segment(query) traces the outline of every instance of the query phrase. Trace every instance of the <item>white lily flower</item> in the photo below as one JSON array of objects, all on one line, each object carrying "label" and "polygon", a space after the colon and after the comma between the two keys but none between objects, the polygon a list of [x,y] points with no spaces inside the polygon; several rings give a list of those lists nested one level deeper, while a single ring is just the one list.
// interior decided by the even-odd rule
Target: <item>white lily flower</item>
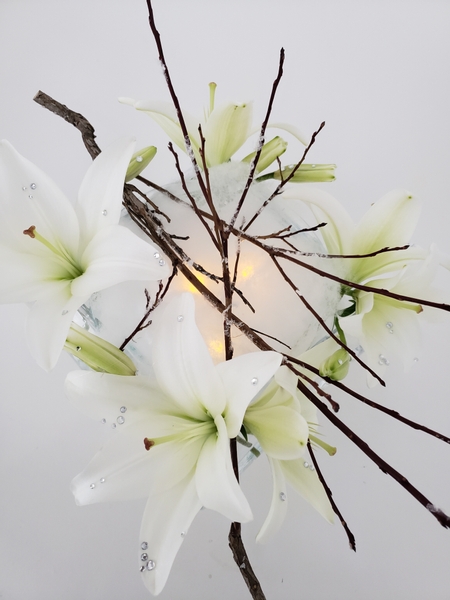
[{"label": "white lily flower", "polygon": [[288,495],[286,481],[311,504],[328,522],[333,522],[334,513],[324,489],[314,469],[304,457],[307,442],[310,435],[310,429],[316,422],[316,409],[297,389],[297,377],[283,365],[276,373],[274,379],[263,391],[256,401],[249,406],[244,416],[244,427],[257,438],[268,458],[273,478],[273,489],[272,500],[268,515],[257,537],[257,541],[264,543],[280,528],[286,516]]},{"label": "white lily flower", "polygon": [[280,365],[281,356],[273,352],[255,352],[214,366],[206,346],[195,323],[193,296],[184,293],[169,304],[155,328],[153,340],[154,353],[153,362],[155,378],[127,377],[77,371],[69,374],[66,384],[67,393],[80,409],[93,418],[117,424],[114,434],[85,470],[72,483],[77,504],[84,504],[146,496],[148,500],[142,522],[139,545],[139,565],[146,587],[155,595],[160,593],[166,582],[175,557],[193,519],[202,506],[216,510],[231,520],[245,522],[252,518],[251,510],[233,472],[229,443],[240,431],[245,411],[252,398],[264,387]]},{"label": "white lily flower", "polygon": [[[405,190],[391,191],[373,204],[357,225],[337,200],[325,192],[311,189],[303,191],[298,189],[285,192],[284,197],[303,201],[308,204],[317,220],[328,224],[320,230],[329,254],[349,254],[364,255],[389,247],[396,247],[408,244],[413,234],[420,215],[420,202]],[[374,370],[382,374],[393,355],[400,355],[406,368],[411,365],[420,348],[420,331],[417,316],[423,310],[420,305],[396,300],[382,295],[351,289],[351,285],[347,291],[354,304],[354,314],[340,319],[340,325],[345,333],[356,338],[367,353],[366,361]],[[345,259],[340,260],[342,277],[349,281],[413,297],[435,299],[434,293],[429,290],[438,266],[438,253],[414,246],[405,250],[383,253],[367,258]],[[369,383],[376,381],[369,375]]]},{"label": "white lily flower", "polygon": [[48,370],[54,366],[64,345],[72,319],[76,311],[93,293],[121,282],[134,280],[145,281],[162,279],[168,275],[168,268],[156,252],[156,248],[140,239],[126,228],[118,225],[122,204],[123,184],[135,141],[128,139],[117,142],[104,151],[93,161],[82,182],[75,208],[49,177],[22,156],[6,140],[0,143],[0,303],[32,302],[27,323],[27,334],[30,349],[40,366]]},{"label": "white lily flower", "polygon": [[[198,166],[202,169],[203,165],[200,155],[201,141],[199,131],[200,125],[205,139],[205,153],[207,166],[212,167],[229,161],[234,154],[238,151],[250,136],[260,131],[260,127],[252,129],[252,102],[240,103],[228,103],[215,108],[215,95],[216,83],[210,83],[210,106],[204,117],[199,119],[185,112],[183,114],[191,146]],[[133,99],[122,97],[118,101],[132,106],[136,109],[147,113],[166,133],[177,146],[186,152],[186,142],[181,129],[176,111],[172,104],[164,102],[146,101],[137,101]],[[269,123],[267,126],[287,131],[306,146],[309,140],[296,128],[286,123]],[[285,148],[274,154],[270,162],[261,158],[258,172],[277,159],[275,158],[284,152]],[[268,142],[269,149],[278,144],[277,138]],[[268,158],[269,150],[266,150],[264,159]]]}]

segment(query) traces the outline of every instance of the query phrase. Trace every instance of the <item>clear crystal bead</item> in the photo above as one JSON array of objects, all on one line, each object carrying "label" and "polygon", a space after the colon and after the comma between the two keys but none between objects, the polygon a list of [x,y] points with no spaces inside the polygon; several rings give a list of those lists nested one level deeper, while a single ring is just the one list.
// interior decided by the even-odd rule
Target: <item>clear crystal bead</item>
[{"label": "clear crystal bead", "polygon": [[104,483],[105,482],[105,478],[101,478],[100,481],[100,483]]},{"label": "clear crystal bead", "polygon": [[107,210],[106,209],[102,211],[102,215],[105,216],[107,216]]},{"label": "clear crystal bead", "polygon": [[179,315],[177,318],[178,323],[179,322],[182,322],[184,319],[183,315]]},{"label": "clear crystal bead", "polygon": [[127,410],[128,409],[124,406],[123,405],[120,409],[120,410],[121,413],[125,413]]},{"label": "clear crystal bead", "polygon": [[378,363],[381,365],[389,366],[390,362],[384,355],[380,354]]},{"label": "clear crystal bead", "polygon": [[34,190],[38,187],[37,186],[36,183],[31,183],[30,186],[31,189]]},{"label": "clear crystal bead", "polygon": [[147,550],[148,546],[148,543],[146,542],[142,542],[141,545],[141,549],[143,550]]},{"label": "clear crystal bead", "polygon": [[251,383],[252,385],[256,385],[258,382],[258,378],[255,377],[251,379]]},{"label": "clear crystal bead", "polygon": [[279,495],[279,497],[281,501],[285,501],[286,499],[286,494],[283,492],[282,491]]},{"label": "clear crystal bead", "polygon": [[117,419],[117,423],[119,424],[123,424],[125,421],[124,417],[123,416],[119,416]]},{"label": "clear crystal bead", "polygon": [[143,161],[143,160],[142,156],[137,156],[135,160],[139,163]]},{"label": "clear crystal bead", "polygon": [[147,561],[148,559],[148,555],[147,553],[143,553],[142,555],[141,553],[141,560],[143,561]]},{"label": "clear crystal bead", "polygon": [[146,568],[149,572],[150,571],[154,570],[156,566],[156,562],[152,560],[149,560],[147,563]]},{"label": "clear crystal bead", "polygon": [[161,258],[160,257],[160,254],[157,252],[154,253],[154,258],[157,259]]},{"label": "clear crystal bead", "polygon": [[94,489],[96,487],[94,483],[91,483],[89,487],[91,488],[89,489]]}]

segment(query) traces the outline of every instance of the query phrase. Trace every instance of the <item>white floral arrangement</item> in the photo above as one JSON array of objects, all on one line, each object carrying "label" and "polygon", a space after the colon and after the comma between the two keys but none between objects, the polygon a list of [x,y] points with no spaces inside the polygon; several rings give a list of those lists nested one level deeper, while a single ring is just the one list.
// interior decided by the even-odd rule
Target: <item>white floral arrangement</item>
[{"label": "white floral arrangement", "polygon": [[[44,370],[53,370],[63,349],[72,354],[80,368],[67,375],[66,396],[80,412],[111,429],[111,434],[86,468],[71,483],[77,505],[136,498],[148,498],[136,547],[138,569],[148,590],[156,596],[162,591],[191,524],[202,507],[220,513],[230,521],[229,545],[252,598],[265,598],[242,541],[240,524],[253,520],[252,508],[239,484],[240,472],[261,453],[268,459],[272,476],[272,497],[268,514],[261,525],[256,541],[266,543],[282,526],[292,488],[332,524],[336,514],[354,551],[355,539],[338,507],[320,467],[320,451],[333,456],[337,450],[322,436],[320,420],[325,417],[446,528],[450,527],[450,517],[378,454],[338,416],[337,389],[409,426],[449,444],[450,437],[404,416],[343,383],[351,369],[363,369],[369,387],[383,385],[392,357],[399,357],[406,370],[418,361],[422,317],[432,311],[449,312],[446,294],[433,285],[439,271],[450,267],[450,258],[434,245],[427,249],[410,244],[420,217],[421,203],[408,190],[393,190],[378,200],[357,224],[331,193],[305,184],[333,182],[336,165],[306,163],[309,151],[319,138],[324,123],[308,138],[295,126],[270,119],[283,71],[283,49],[263,125],[253,125],[251,102],[218,104],[215,83],[209,84],[209,102],[202,119],[187,114],[181,108],[149,1],[149,19],[172,103],[121,98],[122,103],[150,116],[166,132],[177,178],[169,184],[155,180],[153,145],[136,151],[133,138],[122,138],[101,151],[95,140],[94,128],[85,118],[40,91],[34,100],[78,128],[93,161],[82,182],[74,206],[45,173],[19,154],[7,140],[0,143],[0,302],[29,304],[26,334],[31,355]],[[298,163],[284,165],[285,134],[300,151]],[[181,169],[180,150],[189,156],[190,168]],[[242,156],[243,145],[256,140],[255,150]]]}]

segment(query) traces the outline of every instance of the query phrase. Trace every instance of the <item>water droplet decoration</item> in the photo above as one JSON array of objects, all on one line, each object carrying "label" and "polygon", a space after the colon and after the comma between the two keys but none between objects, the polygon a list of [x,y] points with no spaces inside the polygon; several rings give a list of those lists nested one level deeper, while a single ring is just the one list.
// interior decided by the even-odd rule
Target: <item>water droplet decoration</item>
[{"label": "water droplet decoration", "polygon": [[142,156],[138,156],[134,159],[137,160],[135,161],[139,163],[143,161],[143,157]]},{"label": "water droplet decoration", "polygon": [[141,561],[147,561],[148,559],[148,554],[146,553],[142,553],[140,559],[141,557]]},{"label": "water droplet decoration", "polygon": [[258,378],[255,377],[251,379],[251,383],[252,385],[256,385],[258,382]]},{"label": "water droplet decoration", "polygon": [[157,259],[161,258],[160,257],[160,254],[157,252],[154,253],[154,258]]},{"label": "water droplet decoration", "polygon": [[33,195],[30,194],[28,197],[29,199],[33,199]]},{"label": "water droplet decoration", "polygon": [[145,571],[145,566],[144,565],[140,566],[140,569],[139,569],[141,573]]},{"label": "water droplet decoration", "polygon": [[303,465],[305,468],[309,468],[309,463],[306,461],[304,461]]},{"label": "water droplet decoration", "polygon": [[128,409],[124,406],[123,405],[120,409],[120,410],[121,413],[125,413],[127,410]]},{"label": "water droplet decoration", "polygon": [[122,424],[124,424],[125,420],[123,416],[119,416],[118,418],[117,416],[117,423],[121,425]]},{"label": "water droplet decoration", "polygon": [[389,366],[390,362],[384,355],[380,354],[378,363],[381,365]]},{"label": "water droplet decoration", "polygon": [[178,323],[179,322],[182,322],[184,320],[184,316],[183,315],[179,315],[177,318]]},{"label": "water droplet decoration", "polygon": [[105,216],[107,216],[107,210],[106,209],[102,211],[102,215]]},{"label": "water droplet decoration", "polygon": [[22,186],[22,190],[25,191],[27,190],[27,186]]},{"label": "water droplet decoration", "polygon": [[94,489],[96,487],[95,484],[96,483],[91,483],[89,487],[91,488],[89,489]]},{"label": "water droplet decoration", "polygon": [[150,571],[154,570],[156,566],[156,562],[152,560],[149,560],[147,563],[146,568],[149,572]]},{"label": "water droplet decoration", "polygon": [[394,334],[393,323],[389,321],[387,322],[386,323],[386,327],[388,330],[390,334]]},{"label": "water droplet decoration", "polygon": [[164,266],[165,265],[165,261],[162,259],[160,259],[158,263],[160,266]]},{"label": "water droplet decoration", "polygon": [[186,536],[186,532],[182,531],[181,533],[181,537],[185,537]]},{"label": "water droplet decoration", "polygon": [[315,470],[315,468],[313,464],[310,464],[309,467],[310,470],[313,471]]},{"label": "water droplet decoration", "polygon": [[102,420],[101,418],[101,423],[103,424],[107,424],[105,423],[107,422],[105,418],[103,418]]},{"label": "water droplet decoration", "polygon": [[31,189],[34,190],[38,187],[37,186],[36,183],[31,183],[30,186]]},{"label": "water droplet decoration", "polygon": [[105,478],[103,476],[100,480],[100,483],[104,483],[105,482]]},{"label": "water droplet decoration", "polygon": [[112,423],[111,426],[111,428],[115,429],[116,428],[116,424],[114,423]]},{"label": "water droplet decoration", "polygon": [[283,492],[282,491],[279,495],[280,500],[284,502],[285,500],[286,502],[286,494]]},{"label": "water droplet decoration", "polygon": [[61,314],[63,316],[67,314],[69,312],[67,310],[63,310]]},{"label": "water droplet decoration", "polygon": [[147,550],[148,546],[148,543],[146,542],[142,542],[141,545],[141,549],[143,550]]}]

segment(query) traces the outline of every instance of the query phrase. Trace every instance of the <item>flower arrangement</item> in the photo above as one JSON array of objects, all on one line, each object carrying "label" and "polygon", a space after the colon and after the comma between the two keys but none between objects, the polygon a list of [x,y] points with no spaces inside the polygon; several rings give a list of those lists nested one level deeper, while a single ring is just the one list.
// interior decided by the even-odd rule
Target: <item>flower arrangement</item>
[{"label": "flower arrangement", "polygon": [[[73,482],[72,489],[79,505],[137,497],[148,498],[137,546],[138,566],[146,586],[154,595],[163,591],[176,554],[201,506],[219,512],[232,522],[229,539],[233,555],[253,598],[265,597],[242,541],[240,524],[252,520],[252,508],[238,482],[238,446],[266,454],[274,481],[271,506],[257,537],[264,542],[283,525],[290,485],[329,521],[337,514],[354,550],[356,542],[320,468],[322,450],[333,456],[335,449],[321,431],[323,415],[384,471],[410,493],[445,528],[450,524],[447,515],[359,436],[358,431],[340,418],[335,389],[341,390],[397,420],[448,444],[449,437],[374,401],[344,382],[351,368],[365,371],[368,385],[384,384],[389,364],[397,354],[408,368],[416,362],[420,347],[419,321],[429,310],[450,310],[439,291],[432,288],[436,274],[449,260],[434,246],[429,250],[409,245],[420,215],[420,202],[403,189],[382,196],[357,225],[331,194],[303,183],[333,181],[335,165],[305,162],[324,125],[308,138],[289,125],[271,121],[271,113],[283,72],[283,50],[263,124],[256,128],[256,149],[241,156],[237,154],[252,132],[252,103],[217,105],[215,85],[210,85],[209,107],[202,122],[182,111],[149,1],[150,22],[173,106],[121,99],[151,116],[188,157],[192,165],[182,170],[180,150],[169,144],[178,180],[167,186],[150,178],[155,148],[135,151],[129,137],[100,152],[89,122],[41,92],[35,100],[78,127],[94,161],[83,180],[75,210],[49,178],[3,141],[1,150],[3,302],[32,302],[26,330],[31,352],[42,367],[53,368],[63,347],[92,370],[69,373],[66,382],[67,395],[81,412],[114,430],[86,469]],[[282,163],[287,144],[280,132],[287,130],[304,147],[296,164]],[[119,318],[125,307],[136,323],[124,336]],[[124,181],[123,203],[128,213],[119,223]],[[104,306],[116,316],[108,324]],[[268,138],[272,125],[281,135]],[[136,308],[129,299],[139,297]]]}]

